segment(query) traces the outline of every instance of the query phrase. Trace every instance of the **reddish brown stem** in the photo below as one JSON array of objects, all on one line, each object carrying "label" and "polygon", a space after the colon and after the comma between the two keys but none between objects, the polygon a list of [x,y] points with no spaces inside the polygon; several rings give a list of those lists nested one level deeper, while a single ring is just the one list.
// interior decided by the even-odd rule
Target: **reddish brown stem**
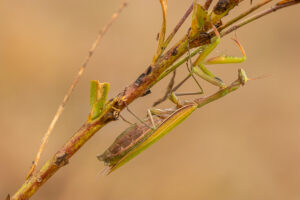
[{"label": "reddish brown stem", "polygon": [[97,122],[86,122],[62,148],[49,160],[45,163],[38,173],[30,177],[23,185],[14,195],[11,199],[25,200],[30,198],[55,172],[67,164],[70,157],[83,145],[87,142],[88,138],[92,137],[104,124],[104,123],[101,124]]},{"label": "reddish brown stem", "polygon": [[[121,110],[123,109],[137,98],[143,95],[162,73],[180,57],[187,52],[187,37],[186,35],[180,40],[174,46],[161,56],[153,66],[149,66],[137,79],[114,98],[115,105],[113,105],[113,109],[107,110],[103,116],[95,121],[88,121],[82,125],[82,126],[74,135],[51,159],[46,162],[37,174],[30,177],[14,195],[11,199],[28,199],[57,171],[62,167],[66,165],[71,157],[101,128],[109,122],[115,120],[114,114],[115,110]],[[200,35],[190,38],[190,48],[202,45],[210,41],[210,40]],[[233,8],[232,4],[230,4],[229,10]],[[224,13],[228,14],[228,10],[224,10]],[[299,2],[299,0],[295,0],[293,1]],[[237,0],[235,6],[238,4]]]},{"label": "reddish brown stem", "polygon": [[119,15],[126,6],[128,1],[124,1],[121,5],[119,9],[114,13],[109,21],[101,30],[97,36],[96,40],[93,43],[91,47],[78,72],[72,83],[65,96],[57,111],[48,128],[42,140],[42,142],[40,146],[34,161],[31,168],[28,173],[26,177],[26,180],[33,174],[41,156],[49,137],[65,107],[65,106],[69,99],[72,93],[80,79],[86,68],[96,48],[104,35],[118,17]]},{"label": "reddish brown stem", "polygon": [[192,11],[193,9],[193,5],[192,3],[184,15],[180,20],[171,33],[166,40],[164,44],[164,48],[166,48],[169,43],[173,38],[179,29],[185,21]]},{"label": "reddish brown stem", "polygon": [[204,7],[205,10],[208,10],[213,0],[206,0]]}]

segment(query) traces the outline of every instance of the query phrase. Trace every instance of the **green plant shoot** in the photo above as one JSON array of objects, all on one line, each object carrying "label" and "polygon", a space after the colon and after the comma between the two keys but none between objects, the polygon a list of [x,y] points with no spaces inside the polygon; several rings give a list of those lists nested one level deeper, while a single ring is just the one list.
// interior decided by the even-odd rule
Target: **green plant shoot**
[{"label": "green plant shoot", "polygon": [[100,82],[96,80],[92,80],[91,82],[90,91],[90,111],[89,120],[93,120],[99,117],[104,110],[110,86],[109,83],[100,83]]}]

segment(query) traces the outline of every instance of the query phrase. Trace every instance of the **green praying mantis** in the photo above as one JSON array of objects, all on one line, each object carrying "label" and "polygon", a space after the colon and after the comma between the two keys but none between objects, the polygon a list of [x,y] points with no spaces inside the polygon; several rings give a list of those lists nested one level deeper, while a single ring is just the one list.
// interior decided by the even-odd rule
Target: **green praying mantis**
[{"label": "green praying mantis", "polygon": [[[202,79],[214,85],[219,87],[221,89],[226,87],[224,82],[205,67],[207,65],[222,64],[243,63],[246,59],[246,54],[244,49],[237,39],[233,38],[232,39],[237,45],[242,53],[241,57],[222,55],[207,59],[206,59],[209,54],[218,46],[221,40],[220,34],[216,28],[209,19],[212,17],[213,13],[208,14],[201,6],[197,1],[194,1],[192,21],[191,27],[188,31],[188,43],[187,41],[188,50],[187,65],[190,60],[190,67],[188,76],[180,83],[171,90],[165,93],[170,93],[176,90],[187,80],[191,77],[193,77],[200,89],[200,93],[199,91],[198,94],[204,94],[203,90],[200,84],[198,83],[193,75],[196,75]],[[206,45],[204,49],[200,51],[201,48],[197,49],[193,54],[190,54],[189,45],[190,41],[189,40],[190,36],[196,35],[197,33],[201,32],[203,34],[208,34],[200,31],[204,30],[203,26],[208,26],[209,23],[215,35],[211,40],[210,44]],[[155,102],[153,106],[157,105],[166,99],[166,97]],[[197,55],[198,52],[199,54],[196,59],[192,64],[191,57]],[[170,70],[165,70],[166,74]],[[160,76],[158,79],[160,80]],[[164,75],[161,76],[164,77]]]},{"label": "green praying mantis", "polygon": [[[162,110],[158,109],[150,109],[151,114],[140,124],[135,124],[124,131],[120,134],[109,148],[102,154],[96,157],[101,161],[105,161],[104,162],[108,167],[108,173],[110,173],[123,165],[139,154],[172,130],[174,128],[181,123],[188,117],[197,109],[230,93],[236,90],[241,86],[242,86],[249,80],[246,75],[245,71],[243,69],[239,69],[238,74],[238,79],[236,80],[228,86],[220,90],[214,94],[210,96],[203,98],[197,98],[192,101],[187,101],[183,103],[179,103],[178,99],[172,93],[173,98],[169,98],[176,104],[176,108]],[[151,129],[151,125],[153,126]]]},{"label": "green praying mantis", "polygon": [[[210,44],[207,45],[203,51],[196,59],[193,63],[191,63],[191,68],[190,72],[189,77],[195,74],[212,84],[217,86],[222,89],[222,88],[226,87],[222,80],[217,77],[204,66],[206,65],[219,64],[236,63],[240,63],[246,61],[246,55],[244,50],[240,43],[235,39],[233,39],[239,47],[243,55],[242,57],[234,57],[223,55],[208,59],[206,59],[209,54],[213,51],[220,42],[221,38],[218,31],[213,23],[218,22],[219,16],[215,15],[213,11],[209,13],[200,5],[197,0],[195,0],[193,6],[193,11],[191,27],[188,33],[188,38],[200,33],[205,34],[205,30],[210,26],[215,34],[215,37],[212,38]],[[188,43],[188,53],[190,58],[189,47],[189,40]],[[190,62],[192,60],[189,58]]]},{"label": "green praying mantis", "polygon": [[223,55],[214,57],[209,59],[205,59],[216,47],[220,42],[220,35],[215,26],[212,26],[216,36],[212,39],[212,43],[207,46],[194,62],[191,67],[191,71],[189,75],[190,77],[193,73],[212,84],[217,86],[222,89],[226,87],[224,83],[221,79],[217,77],[204,66],[206,65],[219,64],[223,64],[240,63],[245,61],[246,60],[246,56],[245,51],[239,41],[235,39],[232,40],[236,42],[236,43],[240,49],[241,52],[243,56],[241,57],[235,57]]},{"label": "green praying mantis", "polygon": [[[214,94],[205,98],[197,98],[192,101],[187,101],[182,104],[173,92],[170,97],[172,102],[176,104],[175,108],[162,110],[158,109],[152,109],[148,110],[148,117],[141,123],[132,125],[120,134],[109,148],[102,154],[96,157],[108,166],[108,173],[109,173],[117,169],[146,149],[165,135],[178,125],[181,123],[197,109],[230,93],[246,83],[248,79],[244,70],[239,68],[238,79],[226,87],[224,84],[217,84],[220,86],[220,90]],[[219,56],[207,62],[208,63],[212,62],[221,63],[220,58],[226,63],[240,62],[246,58]],[[209,49],[211,52],[211,46],[216,44],[210,44]],[[219,80],[207,75],[212,79],[220,81]],[[218,43],[218,40],[214,41]],[[220,83],[219,81],[214,83]]]},{"label": "green praying mantis", "polygon": [[[220,34],[212,23],[211,26],[215,34],[211,41],[191,65],[189,76],[190,78],[194,74],[214,85],[219,86],[219,91],[205,98],[197,98],[191,101],[186,101],[181,103],[172,90],[169,97],[169,98],[176,106],[173,108],[163,110],[157,109],[152,109],[148,110],[148,117],[141,121],[141,123],[135,124],[129,127],[118,136],[110,147],[102,154],[96,157],[101,161],[103,161],[108,167],[108,173],[110,173],[123,165],[139,154],[172,130],[174,128],[181,123],[197,109],[228,94],[244,85],[249,80],[243,68],[238,70],[238,78],[227,87],[222,80],[218,78],[205,67],[204,65],[234,63],[239,63],[245,61],[246,55],[242,46],[235,38],[234,40],[239,47],[243,55],[242,57],[234,57],[222,55],[209,59],[205,59],[216,47],[220,42]],[[92,81],[91,86],[91,110],[90,119],[96,119],[101,115],[102,111],[108,109],[106,105],[106,100],[109,86],[106,84],[102,84],[96,81]],[[196,34],[208,21],[208,14],[195,2],[191,28],[188,34]],[[111,108],[114,103],[110,103],[108,107]],[[182,81],[177,88],[183,83]]]}]

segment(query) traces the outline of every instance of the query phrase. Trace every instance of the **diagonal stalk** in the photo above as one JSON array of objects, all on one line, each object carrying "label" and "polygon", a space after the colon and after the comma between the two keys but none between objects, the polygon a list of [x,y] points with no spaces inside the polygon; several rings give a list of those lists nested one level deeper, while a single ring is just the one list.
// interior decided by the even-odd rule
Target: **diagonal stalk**
[{"label": "diagonal stalk", "polygon": [[248,10],[244,12],[238,16],[232,19],[225,24],[218,28],[219,33],[220,32],[226,28],[230,26],[234,23],[245,17],[256,10],[270,2],[274,0],[265,0],[252,7]]},{"label": "diagonal stalk", "polygon": [[65,96],[57,111],[48,128],[43,138],[40,146],[34,161],[26,177],[26,180],[33,174],[41,156],[49,137],[64,109],[66,104],[85,70],[96,48],[104,35],[118,17],[119,15],[126,6],[128,1],[124,1],[121,5],[119,9],[114,13],[109,21],[101,30],[98,35],[96,39],[93,43],[91,47],[78,72],[72,83]]},{"label": "diagonal stalk", "polygon": [[276,11],[280,9],[288,7],[300,3],[300,0],[288,0],[286,1],[282,1],[283,3],[280,2],[278,3],[274,6],[270,7],[270,8],[263,11],[249,18],[238,24],[233,26],[227,30],[221,33],[221,36],[224,36],[234,31],[243,26],[260,18]]},{"label": "diagonal stalk", "polygon": [[[67,164],[69,160],[92,136],[101,128],[111,121],[115,120],[114,114],[116,109],[120,111],[136,99],[145,93],[156,79],[178,59],[187,52],[187,37],[186,35],[180,40],[174,46],[161,56],[153,66],[149,66],[134,82],[127,87],[114,98],[112,108],[105,111],[105,113],[99,118],[93,121],[86,121],[81,127],[54,155],[51,159],[49,159],[37,173],[29,178],[14,195],[11,199],[28,199],[53,175],[62,167]],[[208,42],[205,38],[197,37],[193,38],[190,38],[192,47],[202,46]],[[282,4],[280,8],[284,8],[288,4]],[[253,21],[259,18],[259,17],[250,20]],[[299,3],[299,0],[292,1]],[[228,14],[228,9],[224,11]],[[236,6],[238,3],[236,0]],[[293,6],[295,3],[291,3]],[[233,7],[228,8],[232,9]],[[267,13],[263,15],[269,14]],[[240,26],[236,28],[242,27]]]}]

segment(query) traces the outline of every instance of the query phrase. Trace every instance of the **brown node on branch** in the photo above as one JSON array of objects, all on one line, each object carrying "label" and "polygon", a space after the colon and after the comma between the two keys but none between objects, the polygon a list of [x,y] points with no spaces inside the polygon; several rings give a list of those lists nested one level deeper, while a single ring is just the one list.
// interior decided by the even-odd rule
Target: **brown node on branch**
[{"label": "brown node on branch", "polygon": [[152,66],[151,65],[147,68],[146,73],[146,75],[149,75],[152,71]]},{"label": "brown node on branch", "polygon": [[173,48],[172,55],[172,56],[176,56],[178,52],[176,48],[174,50]]},{"label": "brown node on branch", "polygon": [[58,154],[57,155],[54,162],[55,165],[60,167],[65,165],[68,164],[68,160],[67,158],[68,154],[64,152],[61,152]]},{"label": "brown node on branch", "polygon": [[235,6],[236,5],[241,1],[237,0],[219,0],[215,6],[213,10],[214,13],[218,15],[220,15],[227,11],[229,9],[230,9],[231,6]]},{"label": "brown node on branch", "polygon": [[210,44],[211,40],[210,42],[212,36],[209,34],[205,32],[201,32],[198,36],[191,40],[189,43],[190,48],[192,48],[208,44]]},{"label": "brown node on branch", "polygon": [[145,90],[147,91],[141,96],[143,97],[149,94],[151,94],[151,90],[149,89]]}]

